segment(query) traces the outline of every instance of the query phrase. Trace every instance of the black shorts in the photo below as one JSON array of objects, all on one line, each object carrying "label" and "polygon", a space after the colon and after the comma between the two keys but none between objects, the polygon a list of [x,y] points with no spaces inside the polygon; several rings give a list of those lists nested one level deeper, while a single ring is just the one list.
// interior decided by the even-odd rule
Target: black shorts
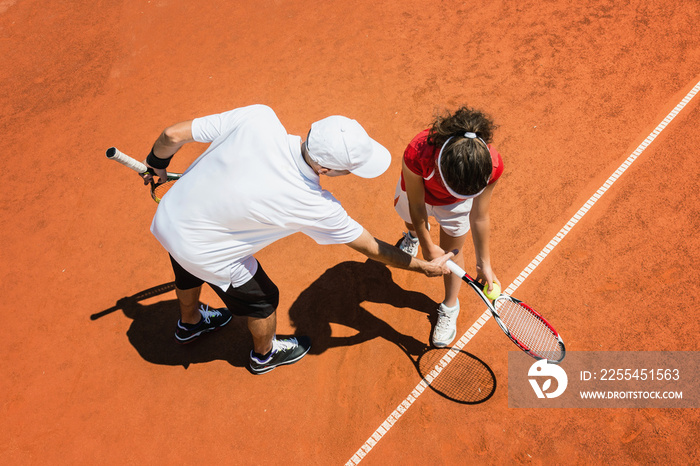
[{"label": "black shorts", "polygon": [[[238,287],[229,286],[225,293],[220,287],[209,284],[226,306],[234,315],[258,318],[266,318],[275,312],[279,302],[279,290],[263,270],[259,262],[257,271],[251,280]],[[176,287],[181,290],[186,290],[198,287],[206,283],[184,269],[170,256],[171,262],[175,276]]]}]

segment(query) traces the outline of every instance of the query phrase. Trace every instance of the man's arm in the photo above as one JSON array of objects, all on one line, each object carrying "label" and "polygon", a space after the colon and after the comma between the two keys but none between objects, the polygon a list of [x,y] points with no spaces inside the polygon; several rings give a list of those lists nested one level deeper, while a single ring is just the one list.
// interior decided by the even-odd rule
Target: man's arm
[{"label": "man's arm", "polygon": [[430,262],[415,258],[397,248],[382,241],[376,239],[365,229],[362,234],[355,240],[347,244],[348,246],[372,259],[394,267],[423,273],[429,277],[437,277],[451,273],[445,264],[454,254],[450,252]]},{"label": "man's arm", "polygon": [[[170,159],[183,145],[194,141],[192,133],[192,120],[175,124],[165,129],[160,135],[153,145],[152,152],[155,157],[164,161]],[[167,177],[166,169],[156,168],[150,165],[147,160],[143,162],[153,169],[156,175],[164,179]],[[151,175],[146,175],[144,178],[147,183],[151,181],[145,178]]]}]

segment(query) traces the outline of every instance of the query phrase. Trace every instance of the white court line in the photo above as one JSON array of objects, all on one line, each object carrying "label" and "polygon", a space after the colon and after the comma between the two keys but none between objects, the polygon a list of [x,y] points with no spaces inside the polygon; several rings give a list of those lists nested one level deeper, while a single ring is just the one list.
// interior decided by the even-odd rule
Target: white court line
[{"label": "white court line", "polygon": [[[692,89],[655,129],[588,200],[508,287],[504,292],[511,295],[537,267],[542,261],[569,232],[600,198],[656,138],[663,130],[692,99],[700,90],[700,81]],[[461,350],[491,317],[491,312],[487,309],[457,342],[454,346],[454,350],[446,354],[430,373],[423,378],[414,389],[397,407],[356,452],[350,460],[346,462],[346,466],[358,465],[362,460],[411,406],[423,392],[449,363],[456,351]]]}]

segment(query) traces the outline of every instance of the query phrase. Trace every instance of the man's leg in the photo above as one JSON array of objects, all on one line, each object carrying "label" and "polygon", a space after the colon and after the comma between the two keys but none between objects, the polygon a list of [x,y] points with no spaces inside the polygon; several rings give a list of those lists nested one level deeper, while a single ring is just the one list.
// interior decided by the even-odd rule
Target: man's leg
[{"label": "man's leg", "polygon": [[276,311],[279,301],[279,290],[258,263],[258,269],[253,278],[243,285],[235,288],[231,287],[226,291],[225,302],[231,307],[237,308],[241,314],[247,315],[248,327],[253,339],[254,349],[250,355],[250,370],[256,374],[263,374],[281,365],[293,364],[306,355],[310,348],[310,342],[308,337],[294,337],[283,339],[276,339]]},{"label": "man's leg", "polygon": [[283,339],[276,339],[276,311],[264,318],[248,317],[248,327],[254,342],[254,349],[250,355],[250,370],[256,374],[262,374],[270,371],[276,367],[282,365],[293,364],[305,356],[311,347],[309,337],[300,336]]},{"label": "man's leg", "polygon": [[198,309],[199,302],[202,286],[184,290],[176,287],[176,294],[179,301],[181,316],[180,322],[193,325],[199,323],[202,317]]},{"label": "man's leg", "polygon": [[203,334],[225,326],[232,318],[231,312],[226,308],[217,309],[208,307],[208,305],[199,307],[199,299],[201,291],[201,285],[197,287],[184,290],[176,287],[176,294],[178,298],[180,306],[181,318],[177,324],[175,335],[177,341],[181,343],[188,343],[193,341]]},{"label": "man's leg", "polygon": [[193,341],[203,334],[217,329],[227,324],[231,320],[232,315],[227,308],[215,309],[208,306],[199,306],[199,300],[203,281],[183,269],[174,259],[170,257],[175,276],[176,290],[180,308],[181,317],[176,326],[175,339],[181,343],[188,343]]},{"label": "man's leg", "polygon": [[265,318],[248,317],[248,328],[253,338],[254,346],[254,352],[264,356],[271,351],[273,346],[272,342],[275,336],[276,328],[276,311],[269,316]]}]

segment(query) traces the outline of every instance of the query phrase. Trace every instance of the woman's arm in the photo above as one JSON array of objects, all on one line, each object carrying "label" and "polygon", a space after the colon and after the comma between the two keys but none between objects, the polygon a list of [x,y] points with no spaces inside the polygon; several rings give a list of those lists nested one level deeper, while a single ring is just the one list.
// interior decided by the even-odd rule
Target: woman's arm
[{"label": "woman's arm", "polygon": [[432,241],[429,230],[428,216],[425,204],[425,191],[423,178],[410,170],[406,165],[404,160],[402,169],[409,206],[409,211],[413,227],[419,240],[425,259],[430,260],[434,259],[443,255],[444,251]]},{"label": "woman's arm", "polygon": [[494,281],[500,285],[500,282],[494,273],[491,267],[490,252],[490,222],[489,207],[495,183],[487,186],[481,194],[474,199],[470,216],[470,224],[476,259],[477,279],[489,283],[489,292],[492,291],[492,284]]}]

